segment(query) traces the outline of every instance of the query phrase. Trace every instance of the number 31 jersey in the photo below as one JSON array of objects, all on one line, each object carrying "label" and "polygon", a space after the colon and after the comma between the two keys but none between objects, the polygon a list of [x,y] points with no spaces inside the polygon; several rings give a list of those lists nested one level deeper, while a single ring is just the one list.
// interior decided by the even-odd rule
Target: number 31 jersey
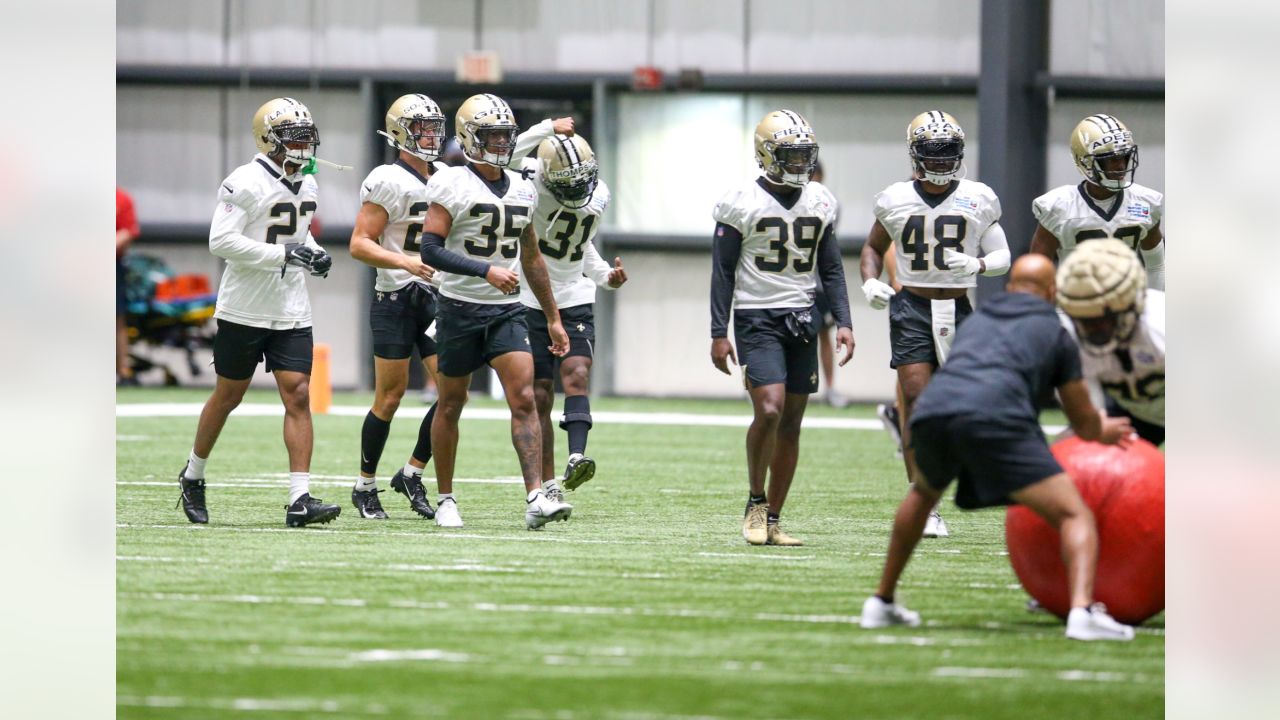
[{"label": "number 31 jersey", "polygon": [[975,275],[960,280],[954,277],[945,262],[946,248],[975,257],[979,256],[980,239],[1001,217],[1001,204],[993,189],[980,182],[962,179],[954,182],[946,193],[934,196],[924,191],[920,181],[905,181],[892,184],[875,197],[874,214],[892,240],[895,248],[898,280],[903,286],[922,287],[965,288],[977,285]]},{"label": "number 31 jersey", "polygon": [[789,206],[768,191],[761,176],[726,194],[714,207],[713,218],[718,222],[736,229],[742,236],[741,252],[735,276],[733,306],[740,309],[795,308],[807,307],[814,303],[817,247],[827,227],[833,226],[837,218],[838,204],[831,192],[819,182],[807,182]]},{"label": "number 31 jersey", "polygon": [[210,228],[210,251],[227,262],[219,287],[215,317],[239,324],[272,329],[289,329],[312,326],[312,316],[303,267],[284,265],[285,243],[305,243],[318,248],[308,229],[318,208],[318,186],[313,176],[282,176],[280,168],[263,155],[258,153],[252,161],[237,168],[221,184]]},{"label": "number 31 jersey", "polygon": [[[452,216],[452,226],[445,243],[445,249],[482,262],[519,273],[519,237],[530,220],[538,198],[533,183],[519,172],[503,169],[501,180],[488,182],[469,163],[465,166],[444,168],[433,176],[427,186],[426,200],[442,206]],[[481,277],[441,272],[440,293],[455,300],[483,304],[505,304],[517,302],[518,298],[504,294]]]},{"label": "number 31 jersey", "polygon": [[[388,219],[379,243],[385,250],[416,256],[420,253],[420,238],[426,213],[430,203],[427,199],[427,188],[429,180],[402,160],[379,166],[372,170],[361,185],[360,202],[380,205],[387,213]],[[426,285],[426,282],[402,269],[376,268],[375,291],[390,292],[403,288],[413,280]],[[435,163],[436,171],[448,167],[440,163]]]},{"label": "number 31 jersey", "polygon": [[1124,190],[1108,206],[1106,201],[1098,201],[1087,195],[1084,182],[1077,185],[1060,186],[1033,200],[1033,213],[1040,225],[1059,240],[1058,260],[1064,260],[1081,241],[1111,237],[1120,240],[1136,250],[1143,239],[1161,221],[1164,204],[1163,193],[1135,184]]},{"label": "number 31 jersey", "polygon": [[[538,193],[538,201],[532,221],[539,241],[539,249],[544,259],[556,304],[560,309],[594,303],[597,285],[605,285],[611,268],[599,255],[594,245],[594,239],[603,221],[603,215],[611,200],[609,188],[600,180],[587,206],[575,209],[562,206],[541,181],[538,160],[530,158],[524,161],[525,171],[531,174]],[[522,282],[520,300],[526,307],[539,308],[539,303],[528,284]]]}]

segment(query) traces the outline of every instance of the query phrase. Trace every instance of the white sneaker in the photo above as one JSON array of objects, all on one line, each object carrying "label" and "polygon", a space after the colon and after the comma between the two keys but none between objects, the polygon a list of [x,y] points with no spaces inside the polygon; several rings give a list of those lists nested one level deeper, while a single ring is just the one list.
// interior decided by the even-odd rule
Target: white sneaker
[{"label": "white sneaker", "polygon": [[844,395],[833,389],[829,389],[826,395],[827,402],[832,408],[841,409],[848,407],[850,400]]},{"label": "white sneaker", "polygon": [[558,502],[547,497],[545,493],[538,491],[533,500],[528,500],[525,516],[526,527],[531,530],[541,530],[545,524],[555,521],[568,520],[573,510],[573,505],[563,502]]},{"label": "white sneaker", "polygon": [[1101,640],[1130,641],[1134,638],[1134,628],[1120,623],[1108,614],[1104,605],[1100,603],[1095,603],[1088,608],[1080,607],[1072,609],[1068,615],[1065,634],[1067,638],[1085,641]]},{"label": "white sneaker", "polygon": [[945,522],[936,510],[931,512],[927,520],[922,536],[926,538],[932,538],[949,537],[949,531]]},{"label": "white sneaker", "polygon": [[897,625],[905,625],[911,627],[918,627],[921,621],[919,613],[907,609],[896,603],[886,603],[878,597],[873,595],[865,601],[860,618],[860,626],[865,629],[882,628]]},{"label": "white sneaker", "polygon": [[442,500],[436,510],[435,522],[439,527],[450,528],[462,528],[464,524],[457,507],[455,499],[447,498]]}]

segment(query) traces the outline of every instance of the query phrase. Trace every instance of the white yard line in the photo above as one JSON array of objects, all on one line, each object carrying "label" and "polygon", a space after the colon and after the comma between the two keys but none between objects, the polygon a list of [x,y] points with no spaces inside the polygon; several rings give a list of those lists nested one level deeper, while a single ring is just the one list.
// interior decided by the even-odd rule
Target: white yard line
[{"label": "white yard line", "polygon": [[433,530],[426,532],[363,531],[328,527],[300,529],[296,528],[243,527],[184,524],[148,524],[116,523],[116,529],[136,529],[173,530],[192,532],[290,533],[312,534],[318,537],[329,536],[338,538],[353,535],[363,535],[395,537],[462,539],[526,542],[556,542],[572,544],[649,545],[670,545],[666,541],[619,540],[560,537],[545,533],[531,533],[507,536],[497,536],[455,532],[451,530]]},{"label": "white yard line", "polygon": [[[748,427],[753,418],[749,415],[706,414],[670,412],[593,411],[592,418],[594,423],[613,424],[738,427]],[[198,417],[204,405],[197,403],[137,403],[116,405],[116,416],[124,418],[165,417]],[[805,417],[803,427],[813,429],[882,430],[883,426],[878,419],[815,417]],[[258,403],[244,403],[232,413],[239,416],[283,417],[283,408],[280,404]],[[480,408],[468,407],[463,410],[462,419],[477,420],[510,421],[510,411],[500,408]],[[329,415],[345,417],[363,417],[369,412],[366,406],[331,406]],[[397,418],[423,418],[428,410],[423,407],[404,407],[397,412]],[[1061,432],[1065,426],[1045,425],[1044,431],[1051,435]]]}]

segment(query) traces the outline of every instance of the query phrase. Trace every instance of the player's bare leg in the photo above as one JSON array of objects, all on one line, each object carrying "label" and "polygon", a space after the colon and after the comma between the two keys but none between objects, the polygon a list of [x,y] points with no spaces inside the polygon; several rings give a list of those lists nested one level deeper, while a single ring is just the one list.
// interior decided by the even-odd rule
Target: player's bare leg
[{"label": "player's bare leg", "polygon": [[539,529],[548,522],[568,519],[572,512],[572,506],[546,497],[542,488],[542,440],[541,427],[533,392],[533,359],[528,352],[508,352],[491,360],[489,364],[495,370],[502,385],[511,414],[512,443],[519,460],[527,494],[525,519],[527,527],[532,530]]},{"label": "player's bare leg", "polygon": [[336,505],[328,504],[310,495],[310,478],[309,471],[314,441],[309,392],[309,374],[295,371],[278,370],[274,372],[279,393],[285,409],[284,428],[284,439],[290,462],[289,504],[286,508],[286,524],[294,528],[313,523],[326,523],[339,515],[341,509]]},{"label": "player's bare leg", "polygon": [[[916,464],[914,452],[911,447],[910,419],[916,401],[930,380],[934,371],[934,366],[929,363],[913,363],[898,366],[899,407],[901,422],[900,428],[903,448],[903,456],[908,482],[918,483],[924,480]],[[925,537],[946,537],[949,533],[944,522],[935,510],[923,531]]]},{"label": "player's bare leg", "polygon": [[564,489],[574,490],[593,477],[596,469],[595,461],[585,455],[588,436],[591,425],[589,398],[589,380],[592,361],[591,357],[572,356],[564,358],[560,364],[560,376],[565,393],[564,418],[561,427],[567,432],[569,457],[563,478]]},{"label": "player's bare leg", "polygon": [[467,375],[456,377],[441,374],[437,375],[437,387],[439,394],[436,414],[431,429],[434,463],[439,494],[444,495],[451,495],[458,441],[458,425],[462,410],[467,401],[471,377],[469,372]]},{"label": "player's bare leg", "polygon": [[743,535],[749,544],[762,545],[767,542],[768,501],[765,492],[766,475],[773,461],[779,426],[786,401],[785,387],[781,382],[753,388],[748,391],[753,405],[753,420],[747,431],[746,440],[749,498],[744,516]]},{"label": "player's bare leg", "polygon": [[379,357],[374,355],[375,381],[375,396],[370,410],[366,415],[361,428],[360,457],[360,470],[352,489],[352,502],[361,518],[383,519],[387,517],[378,498],[380,491],[376,486],[376,470],[380,462],[390,430],[390,425],[399,406],[407,386],[409,363],[408,358],[394,359]]},{"label": "player's bare leg", "polygon": [[555,402],[554,381],[549,379],[539,379],[534,381],[534,391],[535,403],[540,425],[542,454],[541,458],[542,478],[547,479],[556,477],[554,466],[554,450],[555,438],[551,421],[551,415]]},{"label": "player's bare leg", "polygon": [[780,515],[793,480],[798,461],[801,426],[809,397],[808,393],[786,393],[782,413],[777,427],[774,451],[770,466],[768,489],[768,544],[791,546],[797,546],[804,543],[782,531],[779,525]]},{"label": "player's bare leg", "polygon": [[923,529],[941,494],[926,483],[913,483],[895,514],[886,560],[876,594],[864,603],[860,623],[863,628],[875,628],[897,625],[917,626],[920,622],[919,614],[896,603],[895,596],[896,587],[922,535]]},{"label": "player's bare leg", "polygon": [[[433,387],[437,384],[438,366],[438,355],[432,355],[423,360],[423,366],[427,374],[426,384]],[[435,454],[433,453],[419,452],[419,448],[415,448],[414,452],[407,463],[420,470],[424,470],[426,464],[430,459],[430,457],[419,457]],[[428,425],[427,430],[429,439],[431,425]],[[435,415],[429,410],[433,421]]]},{"label": "player's bare leg", "polygon": [[214,390],[203,407],[198,424],[193,449],[194,453],[201,458],[208,459],[230,413],[241,403],[252,379],[233,380],[217,375]]}]

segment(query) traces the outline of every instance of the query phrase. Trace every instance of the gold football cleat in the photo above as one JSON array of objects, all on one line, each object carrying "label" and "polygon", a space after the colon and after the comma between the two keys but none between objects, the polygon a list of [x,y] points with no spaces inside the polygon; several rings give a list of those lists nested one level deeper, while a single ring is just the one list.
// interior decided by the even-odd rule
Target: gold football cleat
[{"label": "gold football cleat", "polygon": [[743,537],[750,545],[765,545],[768,539],[767,524],[767,505],[762,503],[749,506],[746,510],[743,523]]},{"label": "gold football cleat", "polygon": [[803,541],[789,535],[783,531],[777,523],[768,526],[767,535],[767,545],[790,547],[803,546]]}]

